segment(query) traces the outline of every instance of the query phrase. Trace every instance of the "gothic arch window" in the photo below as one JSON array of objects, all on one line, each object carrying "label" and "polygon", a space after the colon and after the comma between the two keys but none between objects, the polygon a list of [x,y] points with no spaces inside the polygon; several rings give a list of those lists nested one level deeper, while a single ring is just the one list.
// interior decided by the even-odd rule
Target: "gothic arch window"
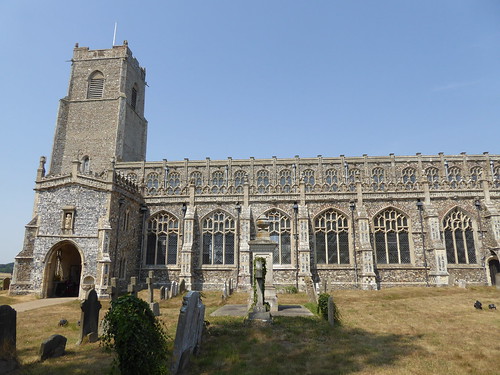
[{"label": "gothic arch window", "polygon": [[382,264],[406,264],[411,263],[409,240],[409,230],[407,217],[395,209],[391,208],[385,210],[377,215],[374,219],[374,243],[376,259],[377,263]]},{"label": "gothic arch window", "polygon": [[242,193],[243,191],[243,186],[246,176],[246,175],[245,171],[241,170],[239,170],[235,172],[234,179],[234,185],[237,193]]},{"label": "gothic arch window", "polygon": [[450,167],[448,171],[448,180],[450,184],[450,187],[454,189],[458,188],[459,183],[462,179],[461,172],[460,168],[456,167]]},{"label": "gothic arch window", "polygon": [[326,183],[328,186],[330,191],[334,191],[334,192],[338,191],[338,178],[337,171],[334,169],[327,169],[325,175],[325,179]]},{"label": "gothic arch window", "polygon": [[222,211],[216,211],[204,219],[202,225],[202,260],[203,264],[213,265],[224,264],[230,265],[234,264],[235,254],[235,223],[233,217]]},{"label": "gothic arch window", "polygon": [[167,183],[167,193],[169,194],[173,194],[177,195],[180,194],[180,174],[177,172],[172,172],[168,174]]},{"label": "gothic arch window", "polygon": [[98,99],[103,97],[104,85],[104,75],[99,71],[95,71],[90,75],[88,85],[87,98],[90,99]]},{"label": "gothic arch window", "polygon": [[137,174],[136,174],[132,172],[130,173],[129,174],[128,172],[127,177],[130,181],[137,182]]},{"label": "gothic arch window", "polygon": [[81,165],[80,168],[81,172],[84,173],[88,174],[90,171],[90,160],[88,156],[84,156],[82,159]]},{"label": "gothic arch window", "polygon": [[135,110],[137,105],[138,93],[137,84],[134,84],[134,85],[131,90],[131,99],[130,103],[131,107]]},{"label": "gothic arch window", "polygon": [[464,212],[457,208],[454,208],[445,218],[443,224],[445,241],[448,263],[451,264],[477,264],[472,221]]},{"label": "gothic arch window", "polygon": [[313,191],[314,186],[315,182],[314,170],[310,169],[308,169],[303,172],[303,176],[305,185],[306,192],[310,192]]},{"label": "gothic arch window", "polygon": [[440,185],[439,184],[439,170],[434,167],[430,167],[425,170],[425,174],[429,183],[430,189],[439,189]]},{"label": "gothic arch window", "polygon": [[385,172],[383,168],[377,167],[378,168],[373,168],[372,172],[372,176],[373,184],[372,182],[373,190],[376,191],[384,191],[385,189],[385,181],[384,183],[385,177]]},{"label": "gothic arch window", "polygon": [[258,193],[265,193],[269,191],[269,172],[266,170],[259,170],[257,173],[257,189]]},{"label": "gothic arch window", "polygon": [[356,189],[356,184],[354,184],[358,181],[360,181],[360,170],[356,168],[351,168],[353,169],[349,169],[348,174],[347,181],[349,186],[349,190],[351,191],[355,191]]},{"label": "gothic arch window", "polygon": [[277,210],[271,210],[264,215],[269,219],[269,224],[270,239],[278,244],[278,246],[275,250],[273,256],[273,264],[291,264],[291,227],[290,218]]},{"label": "gothic arch window", "polygon": [[349,257],[349,236],[348,221],[345,216],[331,209],[329,209],[317,217],[314,222],[314,238],[316,258],[317,264],[347,264],[350,262]]},{"label": "gothic arch window", "polygon": [[212,175],[212,193],[222,193],[224,192],[225,180],[224,172],[222,171],[214,171]]},{"label": "gothic arch window", "polygon": [[290,170],[288,169],[284,169],[280,171],[279,176],[279,184],[281,187],[281,191],[287,193],[291,192],[292,178],[292,174]]},{"label": "gothic arch window", "polygon": [[190,177],[190,181],[194,183],[195,187],[196,193],[201,193],[202,185],[203,181],[202,177],[202,173],[199,171],[195,171],[191,173]]},{"label": "gothic arch window", "polygon": [[498,188],[500,187],[500,166],[498,166],[493,169],[493,173],[494,185],[497,189]]},{"label": "gothic arch window", "polygon": [[416,180],[416,172],[414,168],[408,167],[403,169],[402,174],[402,178],[405,189],[410,190],[414,188]]},{"label": "gothic arch window", "polygon": [[471,183],[473,187],[480,187],[480,185],[479,185],[482,174],[482,167],[478,166],[474,167],[473,166],[470,170],[470,177]]},{"label": "gothic arch window", "polygon": [[146,181],[146,185],[147,191],[150,195],[155,195],[158,193],[159,181],[159,177],[157,173],[153,172],[152,172],[147,175]]},{"label": "gothic arch window", "polygon": [[176,264],[177,262],[178,241],[179,233],[179,222],[176,217],[168,213],[159,213],[149,219],[147,224],[146,245],[146,265],[155,265]]}]

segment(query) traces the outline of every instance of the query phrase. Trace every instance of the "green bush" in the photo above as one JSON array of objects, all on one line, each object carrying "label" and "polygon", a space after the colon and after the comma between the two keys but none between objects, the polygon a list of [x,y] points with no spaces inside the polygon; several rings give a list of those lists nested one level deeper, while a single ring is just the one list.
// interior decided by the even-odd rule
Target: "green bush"
[{"label": "green bush", "polygon": [[112,302],[110,308],[104,318],[105,332],[102,339],[104,347],[115,351],[117,355],[112,369],[118,367],[122,375],[132,375],[145,374],[158,375],[167,373],[167,337],[158,321],[146,302],[131,295],[125,295]]},{"label": "green bush", "polygon": [[[321,316],[326,320],[328,320],[328,300],[330,296],[328,293],[321,293],[318,298],[317,313]],[[333,313],[335,325],[336,324],[340,324],[341,320],[341,318],[339,310],[334,301],[333,300],[334,315]]]}]

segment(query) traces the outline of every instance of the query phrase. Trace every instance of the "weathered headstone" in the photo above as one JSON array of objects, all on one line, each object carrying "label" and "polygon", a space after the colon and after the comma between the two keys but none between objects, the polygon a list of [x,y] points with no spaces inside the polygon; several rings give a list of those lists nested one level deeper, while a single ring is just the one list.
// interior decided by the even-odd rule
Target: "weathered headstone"
[{"label": "weathered headstone", "polygon": [[12,280],[8,277],[3,279],[3,290],[9,290],[10,285],[11,281]]},{"label": "weathered headstone", "polygon": [[134,296],[137,296],[137,277],[131,277],[130,280],[130,284],[128,285],[127,292]]},{"label": "weathered headstone", "polygon": [[160,315],[159,304],[156,302],[154,302],[154,287],[153,289],[154,281],[154,271],[149,271],[148,276],[149,276],[146,280],[146,282],[148,286],[148,291],[149,305],[152,311],[155,316],[159,316]]},{"label": "weathered headstone", "polygon": [[222,300],[225,301],[228,297],[228,288],[227,283],[225,280],[224,285],[222,291]]},{"label": "weathered headstone", "polygon": [[191,355],[198,353],[201,345],[202,332],[204,323],[204,319],[205,307],[201,301],[200,294],[198,291],[190,291],[183,297],[183,304],[180,311],[174,345],[171,369],[171,374],[176,374],[184,369],[188,363]]},{"label": "weathered headstone", "polygon": [[333,327],[335,323],[335,307],[333,301],[333,297],[330,296],[328,299],[328,320],[329,324]]},{"label": "weathered headstone", "polygon": [[184,294],[182,293],[186,292],[186,284],[184,279],[182,279],[179,285],[179,293]]},{"label": "weathered headstone", "polygon": [[176,281],[173,281],[171,285],[171,296],[172,298],[177,296],[178,292],[178,285]]},{"label": "weathered headstone", "polygon": [[67,338],[61,335],[53,335],[48,338],[42,342],[39,352],[40,360],[43,361],[48,358],[52,358],[57,357],[64,355],[67,341]]},{"label": "weathered headstone", "polygon": [[113,301],[117,299],[118,295],[117,283],[117,279],[114,277],[112,278],[111,279],[110,284],[107,288],[107,292],[111,299]]},{"label": "weathered headstone", "polygon": [[16,334],[17,312],[8,305],[2,305],[0,308],[0,374],[8,373],[18,367],[18,363],[16,359]]},{"label": "weathered headstone", "polygon": [[320,284],[320,293],[326,293],[327,291],[327,286],[326,279],[321,279]]},{"label": "weathered headstone", "polygon": [[93,342],[97,341],[98,335],[98,328],[99,312],[102,306],[98,299],[96,291],[93,289],[89,291],[88,290],[86,298],[81,304],[81,308],[82,312],[80,321],[81,325],[80,337],[78,343],[79,345],[87,338],[89,342]]},{"label": "weathered headstone", "polygon": [[163,287],[160,287],[160,300],[165,300],[166,298],[166,290],[165,286],[161,286]]}]

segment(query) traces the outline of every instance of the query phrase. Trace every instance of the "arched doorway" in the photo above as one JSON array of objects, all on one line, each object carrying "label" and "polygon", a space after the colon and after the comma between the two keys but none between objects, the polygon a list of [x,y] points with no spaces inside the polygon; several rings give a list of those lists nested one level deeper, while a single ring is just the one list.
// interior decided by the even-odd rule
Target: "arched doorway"
[{"label": "arched doorway", "polygon": [[45,276],[44,297],[77,297],[79,294],[81,273],[82,269],[82,260],[79,251],[73,242],[65,241],[55,245],[49,253],[45,271]]},{"label": "arched doorway", "polygon": [[497,285],[497,283],[500,283],[500,279],[497,279],[497,274],[499,274],[500,272],[500,263],[498,259],[496,258],[491,258],[488,262],[489,269],[490,275],[491,285]]}]

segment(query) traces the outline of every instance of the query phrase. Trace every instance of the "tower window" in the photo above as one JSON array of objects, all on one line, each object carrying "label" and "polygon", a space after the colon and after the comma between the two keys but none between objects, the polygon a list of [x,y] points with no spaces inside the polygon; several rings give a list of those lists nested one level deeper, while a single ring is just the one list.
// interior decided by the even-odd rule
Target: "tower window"
[{"label": "tower window", "polygon": [[90,78],[88,88],[87,98],[90,99],[98,99],[103,97],[104,83],[104,76],[101,72],[97,71],[90,76]]},{"label": "tower window", "polygon": [[132,88],[131,101],[131,106],[134,110],[136,109],[137,101],[137,91],[136,87],[134,87]]}]

